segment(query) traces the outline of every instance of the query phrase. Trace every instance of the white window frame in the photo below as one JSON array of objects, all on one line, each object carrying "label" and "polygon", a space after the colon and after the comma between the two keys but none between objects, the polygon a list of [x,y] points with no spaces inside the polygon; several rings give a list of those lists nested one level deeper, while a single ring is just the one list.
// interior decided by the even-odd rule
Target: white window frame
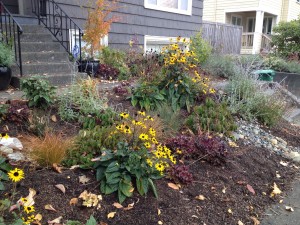
[{"label": "white window frame", "polygon": [[[72,53],[75,43],[75,29],[69,29],[69,40],[70,50],[72,54],[73,52]],[[108,35],[105,35],[102,39],[101,37],[100,44],[104,46],[108,46]],[[85,46],[85,43],[82,39],[81,42],[81,48]],[[79,37],[79,30],[76,30],[76,36]],[[73,47],[72,45],[73,43]]]},{"label": "white window frame", "polygon": [[[154,41],[152,42],[159,41],[166,42],[166,46],[170,44],[171,44],[170,39],[172,39],[174,43],[176,41],[177,37],[173,37],[161,36],[157,36],[145,35],[144,38],[144,51],[146,54],[147,48],[147,42],[150,41]],[[188,41],[191,39],[186,37],[181,37],[181,40],[185,39],[184,38]]]},{"label": "white window frame", "polygon": [[[188,15],[192,15],[192,1],[194,0],[188,0],[188,5],[187,10],[183,10],[170,8],[166,7],[162,7],[158,5],[149,4],[148,1],[149,0],[144,0],[144,7],[150,9],[156,10],[169,12],[174,13]],[[165,0],[157,0],[157,2],[163,1]],[[179,1],[179,9],[180,7],[181,1]]]}]

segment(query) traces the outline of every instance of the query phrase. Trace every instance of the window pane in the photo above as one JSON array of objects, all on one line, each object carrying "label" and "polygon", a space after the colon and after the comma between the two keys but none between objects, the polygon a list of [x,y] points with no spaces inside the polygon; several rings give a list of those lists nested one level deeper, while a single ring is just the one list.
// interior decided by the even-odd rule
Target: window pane
[{"label": "window pane", "polygon": [[180,10],[188,10],[188,0],[181,0],[181,3]]},{"label": "window pane", "polygon": [[237,24],[235,24],[240,26],[241,24],[241,18],[237,18]]},{"label": "window pane", "polygon": [[178,0],[161,0],[160,2],[160,6],[169,8],[173,8],[178,9]]},{"label": "window pane", "polygon": [[236,20],[237,18],[233,16],[232,19],[232,24],[235,25],[236,25]]},{"label": "window pane", "polygon": [[148,4],[157,5],[157,0],[148,0]]}]

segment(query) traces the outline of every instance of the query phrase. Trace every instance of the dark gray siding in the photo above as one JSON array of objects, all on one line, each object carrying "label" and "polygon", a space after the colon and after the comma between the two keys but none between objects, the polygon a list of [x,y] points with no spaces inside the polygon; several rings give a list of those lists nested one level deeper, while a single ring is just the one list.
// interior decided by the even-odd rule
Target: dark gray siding
[{"label": "dark gray siding", "polygon": [[9,11],[14,14],[17,14],[19,10],[18,5],[18,0],[2,0],[2,1]]},{"label": "dark gray siding", "polygon": [[[144,35],[175,37],[178,36],[189,37],[196,31],[200,30],[202,20],[203,4],[203,0],[193,0],[192,15],[185,15],[161,11],[144,8],[144,0],[120,0],[119,6],[121,7],[114,13],[120,18],[119,21],[112,24],[109,34],[109,45],[113,47],[122,48],[128,47],[129,40],[135,35],[138,39],[139,42],[142,46],[144,43]],[[73,18],[77,21],[80,26],[84,28],[85,19],[87,15],[87,9],[86,0],[57,0],[65,11]]]}]

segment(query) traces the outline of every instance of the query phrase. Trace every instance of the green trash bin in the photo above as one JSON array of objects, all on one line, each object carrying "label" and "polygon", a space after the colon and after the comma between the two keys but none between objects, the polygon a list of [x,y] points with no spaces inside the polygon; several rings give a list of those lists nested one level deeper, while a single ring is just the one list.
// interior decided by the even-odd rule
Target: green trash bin
[{"label": "green trash bin", "polygon": [[275,75],[275,71],[273,70],[258,70],[254,72],[254,74],[259,75],[259,80],[266,81],[268,81],[272,82]]}]

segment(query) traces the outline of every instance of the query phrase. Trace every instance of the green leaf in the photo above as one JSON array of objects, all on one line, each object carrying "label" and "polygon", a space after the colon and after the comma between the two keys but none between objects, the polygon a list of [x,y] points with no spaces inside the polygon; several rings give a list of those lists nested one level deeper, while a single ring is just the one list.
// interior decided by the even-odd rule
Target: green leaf
[{"label": "green leaf", "polygon": [[159,94],[154,95],[154,98],[158,100],[164,100],[164,96],[158,93]]},{"label": "green leaf", "polygon": [[158,198],[158,196],[156,188],[153,182],[149,177],[148,179],[149,183],[152,190],[156,198]]},{"label": "green leaf", "polygon": [[119,183],[119,190],[121,190],[121,191],[125,196],[130,197],[132,196],[133,192],[132,190],[133,188],[131,184],[132,183],[128,183],[122,180]]},{"label": "green leaf", "polygon": [[7,175],[7,174],[0,170],[0,180],[3,180],[8,181],[9,179]]},{"label": "green leaf", "polygon": [[125,201],[126,197],[119,188],[118,193],[119,204],[120,202],[121,204]]},{"label": "green leaf", "polygon": [[138,191],[141,195],[143,195],[147,193],[148,191],[149,181],[148,183],[148,178],[143,177],[139,179],[136,179],[136,183]]},{"label": "green leaf", "polygon": [[96,180],[98,181],[102,180],[105,176],[105,167],[98,167],[96,171]]},{"label": "green leaf", "polygon": [[137,105],[138,101],[136,98],[132,97],[131,102],[131,104],[135,107]]},{"label": "green leaf", "polygon": [[97,222],[93,216],[91,215],[89,219],[86,223],[86,225],[97,225]]},{"label": "green leaf", "polygon": [[111,173],[105,173],[106,178],[106,182],[110,184],[114,184],[119,183],[119,182],[121,178],[120,177],[121,173],[119,172],[115,172]]},{"label": "green leaf", "polygon": [[4,191],[5,189],[5,188],[2,182],[0,180],[0,191]]},{"label": "green leaf", "polygon": [[120,168],[120,164],[119,166],[118,161],[115,161],[111,162],[108,166],[106,170],[106,173],[117,172]]}]

